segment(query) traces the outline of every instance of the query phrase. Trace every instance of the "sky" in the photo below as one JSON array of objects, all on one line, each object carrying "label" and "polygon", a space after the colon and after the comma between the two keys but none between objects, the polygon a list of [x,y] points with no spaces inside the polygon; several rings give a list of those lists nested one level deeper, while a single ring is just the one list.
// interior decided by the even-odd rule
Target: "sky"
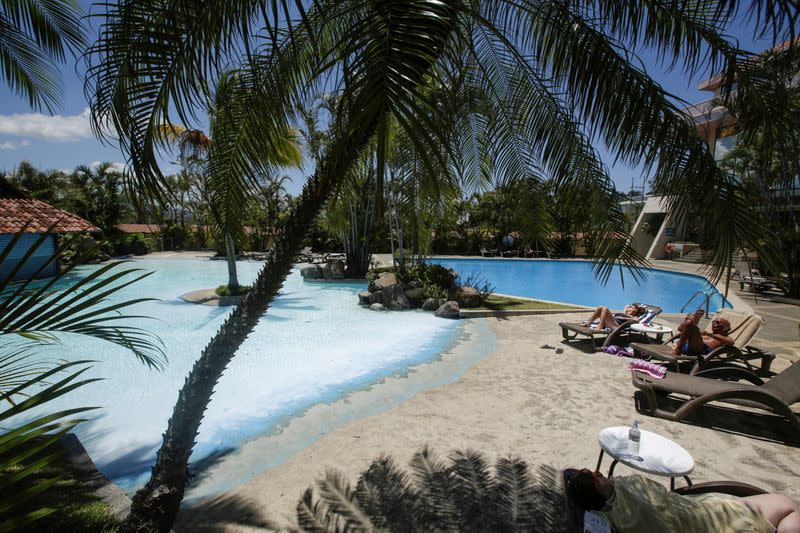
[{"label": "sky", "polygon": [[[27,160],[37,168],[70,170],[79,165],[87,165],[103,161],[124,163],[124,158],[118,147],[106,145],[94,137],[91,130],[87,100],[84,95],[82,63],[73,61],[62,67],[63,97],[61,107],[52,115],[32,111],[25,100],[16,95],[4,84],[0,83],[0,172],[12,171],[21,160]],[[704,101],[711,97],[710,93],[696,90],[698,83],[714,73],[707,72],[688,80],[681,71],[665,72],[652,54],[639,56],[646,71],[670,93],[685,101],[693,103]],[[643,187],[642,170],[613,164],[614,157],[601,145],[595,145],[608,168],[618,190],[627,191],[631,189],[632,179],[636,187]],[[730,37],[738,39],[742,48],[756,52],[771,46],[770,40],[753,41],[752,26],[743,18],[728,29]],[[295,195],[303,186],[303,175],[297,172],[288,172],[293,181],[286,189]],[[166,173],[176,172],[178,166],[165,159],[161,169]]]}]

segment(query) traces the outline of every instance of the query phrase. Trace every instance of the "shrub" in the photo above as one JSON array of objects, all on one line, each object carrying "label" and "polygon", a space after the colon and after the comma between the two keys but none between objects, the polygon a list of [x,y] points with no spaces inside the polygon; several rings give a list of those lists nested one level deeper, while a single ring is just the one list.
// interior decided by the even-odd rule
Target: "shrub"
[{"label": "shrub", "polygon": [[494,293],[495,287],[485,278],[475,271],[461,281],[462,286],[474,288],[479,291],[480,295],[481,304],[485,303],[489,296]]},{"label": "shrub", "polygon": [[126,235],[113,244],[114,255],[144,255],[150,252],[150,242],[142,233]]},{"label": "shrub", "polygon": [[249,285],[240,285],[236,290],[232,290],[228,285],[220,285],[215,289],[215,293],[220,296],[238,296],[243,295],[250,291],[250,289],[253,287]]},{"label": "shrub", "polygon": [[166,249],[172,250],[177,249],[182,249],[188,244],[191,239],[191,235],[188,229],[184,226],[177,224],[170,224],[161,231],[161,235]]}]

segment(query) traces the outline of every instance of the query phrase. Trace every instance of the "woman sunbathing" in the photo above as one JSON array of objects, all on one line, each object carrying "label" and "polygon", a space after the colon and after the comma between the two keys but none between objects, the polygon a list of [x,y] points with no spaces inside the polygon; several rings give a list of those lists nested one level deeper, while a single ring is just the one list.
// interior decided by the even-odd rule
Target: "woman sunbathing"
[{"label": "woman sunbathing", "polygon": [[617,328],[624,322],[638,318],[645,314],[647,310],[644,306],[634,303],[626,306],[622,313],[612,313],[608,307],[602,306],[596,308],[590,319],[581,323],[583,326],[589,326],[596,320],[598,321],[597,328],[601,331],[610,331]]},{"label": "woman sunbathing", "polygon": [[721,318],[715,318],[711,324],[711,332],[701,331],[698,325],[699,321],[705,313],[701,307],[693,314],[689,314],[678,327],[680,335],[672,355],[705,355],[721,346],[733,344],[733,339],[729,337],[731,325],[727,319]]},{"label": "woman sunbathing", "polygon": [[583,469],[566,486],[568,496],[583,509],[596,511],[610,522],[615,531],[637,533],[651,533],[680,531],[719,533],[752,532],[779,533],[800,533],[800,511],[796,502],[787,496],[775,494],[767,494],[737,498],[706,494],[702,495],[685,496],[669,491],[659,483],[640,475],[620,476],[609,479],[597,472]]}]

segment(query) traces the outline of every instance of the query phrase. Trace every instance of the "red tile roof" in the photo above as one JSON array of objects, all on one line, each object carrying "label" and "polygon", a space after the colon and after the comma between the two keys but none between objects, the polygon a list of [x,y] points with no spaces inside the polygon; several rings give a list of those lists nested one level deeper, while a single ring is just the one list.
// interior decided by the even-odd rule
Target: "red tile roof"
[{"label": "red tile roof", "polygon": [[161,226],[154,224],[123,223],[116,226],[121,232],[126,233],[132,233],[153,234],[161,232]]},{"label": "red tile roof", "polygon": [[99,231],[99,229],[77,216],[56,208],[42,201],[34,199],[24,199],[0,198],[0,233],[16,233],[27,223],[26,233],[41,233],[46,231],[55,223],[53,233],[60,233],[86,231]]}]

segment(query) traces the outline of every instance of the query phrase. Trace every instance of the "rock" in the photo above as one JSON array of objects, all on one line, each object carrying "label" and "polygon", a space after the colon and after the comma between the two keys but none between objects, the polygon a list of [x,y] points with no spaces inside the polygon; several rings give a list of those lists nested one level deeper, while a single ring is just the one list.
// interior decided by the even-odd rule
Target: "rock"
[{"label": "rock", "polygon": [[422,283],[418,280],[414,279],[407,283],[405,286],[406,289],[413,289],[422,288]]},{"label": "rock", "polygon": [[371,310],[376,311],[381,311],[385,310],[385,308],[382,304],[378,303],[374,303],[369,306],[370,311]]},{"label": "rock", "polygon": [[437,303],[436,308],[438,308],[445,304],[447,301],[446,299],[442,298],[441,298],[437,300]]},{"label": "rock", "polygon": [[455,301],[448,301],[437,309],[434,314],[438,317],[445,318],[456,319],[460,318],[460,309],[458,303]]},{"label": "rock", "polygon": [[480,291],[472,287],[462,286],[455,286],[450,292],[451,300],[457,301],[460,307],[468,308],[481,306],[481,298]]},{"label": "rock", "polygon": [[435,311],[437,308],[437,302],[432,298],[428,298],[423,301],[422,305],[422,309],[426,311]]},{"label": "rock", "polygon": [[369,303],[371,304],[378,303],[383,304],[383,295],[382,291],[378,291],[370,293],[369,299]]},{"label": "rock", "polygon": [[378,276],[374,281],[370,282],[368,290],[371,292],[382,290],[383,288],[391,286],[397,284],[397,280],[395,274],[392,272],[380,272]]},{"label": "rock", "polygon": [[399,284],[395,284],[390,286],[382,288],[383,305],[393,310],[401,310],[410,308],[410,304],[402,288]]},{"label": "rock", "polygon": [[370,293],[367,291],[362,291],[358,293],[359,305],[370,305]]},{"label": "rock", "polygon": [[344,261],[340,260],[335,260],[327,263],[323,269],[323,276],[327,279],[343,279],[345,276],[345,265]]},{"label": "rock", "polygon": [[411,288],[404,291],[406,297],[409,301],[412,307],[418,307],[424,298],[424,290],[421,288]]},{"label": "rock", "polygon": [[319,279],[323,277],[323,272],[322,268],[318,265],[311,265],[301,269],[301,276],[305,279]]}]

